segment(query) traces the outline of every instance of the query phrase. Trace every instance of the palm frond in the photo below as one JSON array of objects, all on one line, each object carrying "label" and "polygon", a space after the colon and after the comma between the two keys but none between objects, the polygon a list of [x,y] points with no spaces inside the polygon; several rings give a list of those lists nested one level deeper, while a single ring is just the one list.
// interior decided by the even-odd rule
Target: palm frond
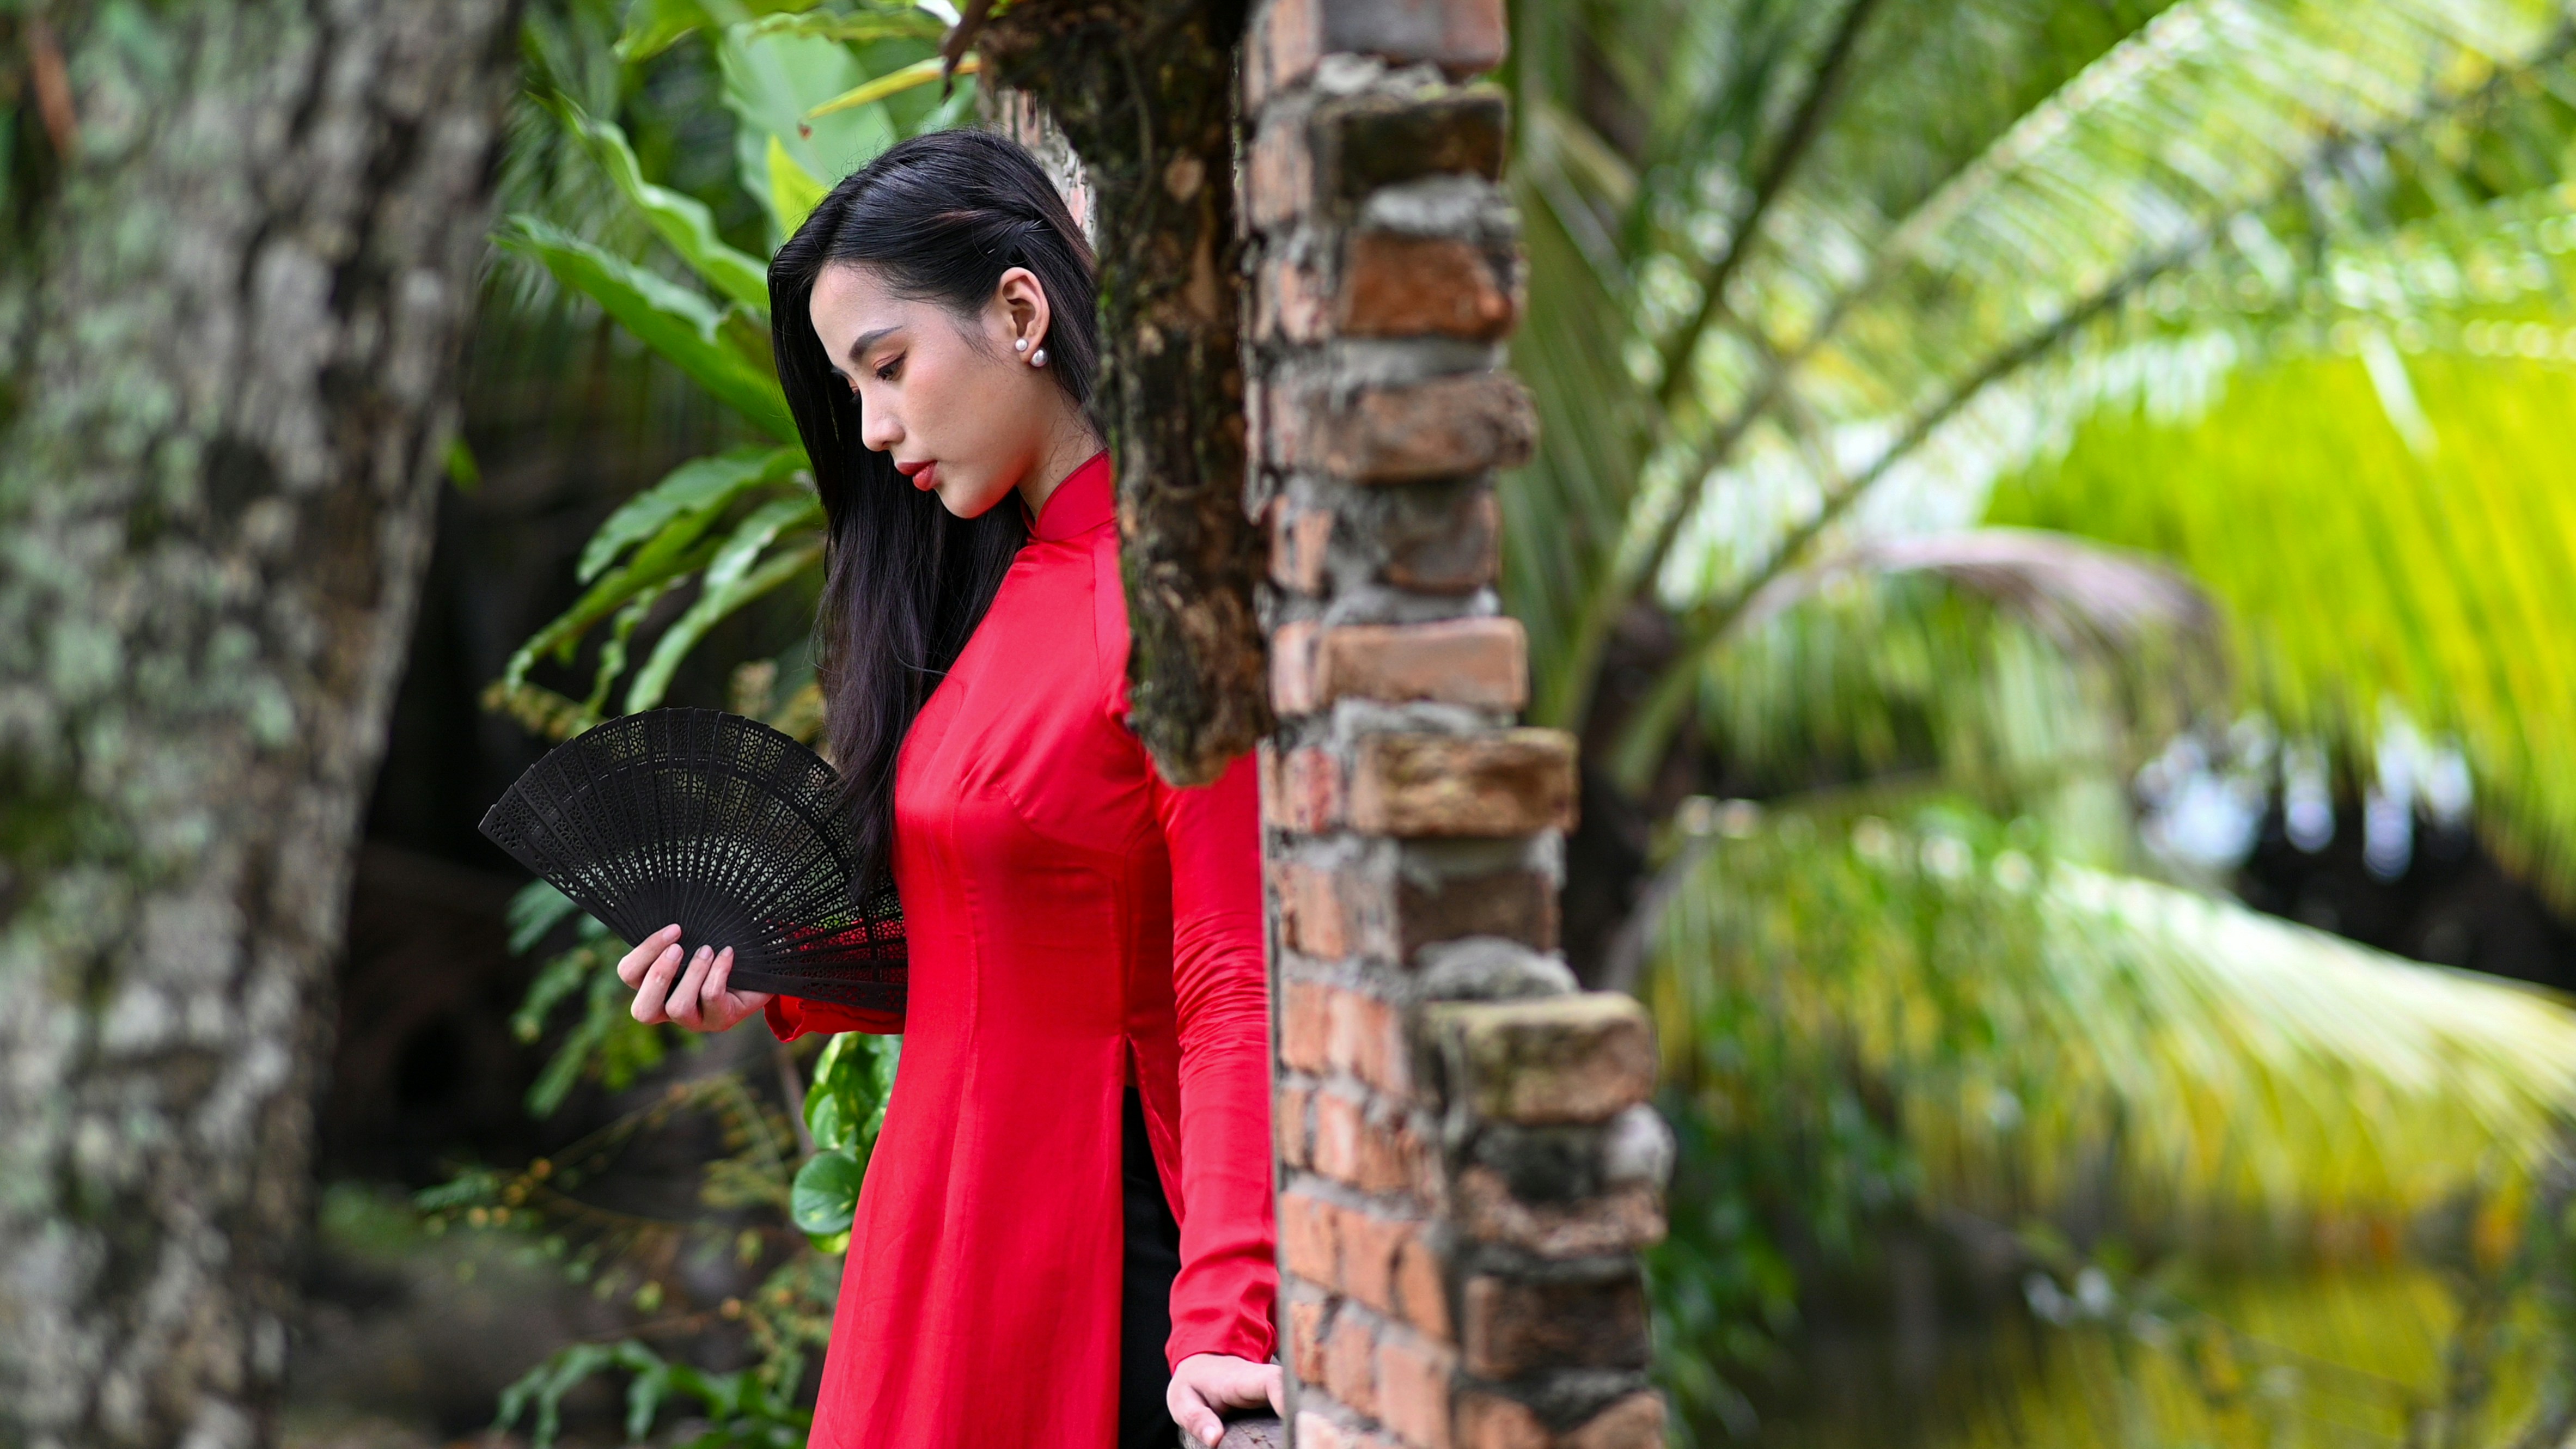
[{"label": "palm frond", "polygon": [[[1560,637],[1537,641],[1542,711],[1577,720],[1608,619],[1652,575],[1703,641],[1722,633],[1746,596],[1876,493],[1958,495],[1958,469],[1922,465],[1982,432],[2062,433],[2072,413],[2043,386],[1989,402],[2038,364],[2171,331],[2177,302],[2238,321],[2244,288],[2165,290],[2154,322],[2139,298],[2164,277],[2204,273],[2275,296],[2315,273],[2324,248],[2383,233],[2454,195],[2509,181],[2486,154],[2494,121],[2567,47],[2554,10],[2534,3],[2232,4],[2184,0],[2101,56],[1936,186],[1910,193],[1871,165],[1868,140],[1836,126],[1769,213],[1769,239],[1744,261],[1696,362],[1690,405],[1654,418],[1630,484],[1622,536],[1590,550],[1577,567],[1592,587],[1576,602],[1555,579],[1531,614]],[[1635,334],[1621,345],[1635,391],[1657,381],[1637,349],[1686,326],[1710,298],[1672,280],[1688,269],[1671,245],[1628,259]],[[1883,59],[1857,68],[1855,86],[1903,87]],[[2419,142],[2458,132],[2464,153],[2433,156]],[[1561,491],[1539,487],[1531,500],[1544,515]],[[1943,527],[1974,519],[1953,501]],[[1552,274],[1534,263],[1534,295]]]},{"label": "palm frond", "polygon": [[2396,1225],[2466,1189],[2502,1190],[2548,1151],[2576,1083],[2576,1012],[2554,998],[2501,981],[2418,966],[2219,900],[2047,858],[2043,833],[1951,808],[1923,808],[1902,828],[1876,813],[1792,814],[1701,840],[1660,935],[1649,995],[1662,1023],[1668,1074],[1733,1131],[1790,1132],[1832,1077],[1876,1083],[1927,1202],[2014,1222],[2114,1188],[2127,1228],[2144,1240],[2206,1251],[2285,1243],[2311,1254],[2361,1225]]},{"label": "palm frond", "polygon": [[[2059,526],[2161,552],[2199,577],[2224,605],[2248,703],[2367,759],[2389,699],[2427,729],[2456,736],[2474,774],[2481,833],[2561,902],[2576,902],[2576,644],[2576,469],[2566,454],[2566,422],[2576,411],[2576,327],[2537,321],[2490,320],[2447,329],[2448,350],[2395,348],[2375,370],[2366,355],[2293,357],[2236,375],[2207,412],[2175,418],[2133,408],[2098,416],[2061,460],[2036,466],[2003,487],[1992,510],[1998,519]],[[2391,388],[2402,386],[2418,435],[2391,414]]]}]

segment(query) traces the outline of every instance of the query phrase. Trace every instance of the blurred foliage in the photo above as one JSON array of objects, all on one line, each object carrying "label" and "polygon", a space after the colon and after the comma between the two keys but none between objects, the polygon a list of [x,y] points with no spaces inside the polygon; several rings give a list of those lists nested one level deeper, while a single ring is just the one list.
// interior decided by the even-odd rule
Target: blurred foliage
[{"label": "blurred foliage", "polygon": [[[1766,812],[1745,802],[1686,809],[1670,845],[1676,868],[1702,883],[1673,897],[1648,995],[1664,1033],[1666,1109],[1682,1141],[1671,1238],[1653,1257],[1664,1376],[1697,1424],[1755,1433],[1745,1385],[1778,1373],[1799,1312],[1799,1260],[1869,1272],[1891,1227],[1920,1222],[2019,1264],[2041,1322],[2076,1323],[2077,1280],[2089,1272],[2172,1301],[2118,1331],[2147,1334],[2139,1374],[2173,1373],[2175,1316],[2360,1373],[2368,1365],[2312,1337],[2271,1340],[2229,1306],[2231,1295],[2305,1295],[2328,1328],[2347,1273],[2389,1274],[2405,1263],[2457,1263],[2464,1303],[2552,1244],[2543,1178],[2556,1167],[2576,1062],[2576,1015],[2532,990],[2466,973],[2436,971],[2192,893],[2062,860],[2031,817],[2001,823],[1958,800],[1896,792]],[[2530,1316],[2533,1270],[2488,1294]],[[2532,1328],[2515,1352],[2547,1361],[2549,1334]],[[2142,1442],[2196,1442],[2180,1423]],[[2114,1375],[2118,1398],[2151,1389]]]},{"label": "blurred foliage", "polygon": [[[1672,1238],[1655,1256],[1660,1373],[1683,1409],[1681,1437],[1799,1437],[1753,1414],[1754,1389],[1791,1383],[1802,1307],[1824,1278],[1884,1279],[1890,1233],[1986,1245],[2057,1285],[2024,1305],[2037,1334],[2021,1422],[1987,1416],[1961,1442],[2338,1443],[2295,1392],[2271,1421],[2244,1396],[2275,1369],[2387,1376],[2373,1443],[2556,1443],[2568,1341],[2539,1258],[2561,1231],[2533,1188],[2559,1169],[2571,1013],[2546,995],[2394,960],[2247,912],[2141,831],[2140,769],[2180,748],[2234,759],[2258,811],[2315,759],[2410,810],[2392,739],[2466,760],[2470,828],[2562,905],[2576,903],[2571,490],[2562,461],[2576,244],[2576,29],[2548,0],[1523,0],[1513,6],[1514,177],[1531,273],[1514,359],[1542,414],[1539,458],[1505,479],[1505,603],[1531,630],[1535,718],[1584,732],[1587,755],[1654,810],[1718,783],[1768,804],[1691,799],[1659,828],[1624,964],[1658,1014],[1681,1153]],[[2129,1292],[2171,1281],[2202,1327],[2163,1336],[2049,1316],[2087,1270]],[[2402,1367],[2363,1341],[2365,1277],[2449,1302]],[[2523,1325],[2523,1387],[2455,1413],[2447,1387],[2496,1352],[2498,1322]]]},{"label": "blurred foliage", "polygon": [[[739,443],[684,463],[619,506],[592,535],[577,564],[578,598],[515,652],[485,701],[553,739],[664,701],[683,662],[723,623],[763,598],[784,593],[807,618],[820,578],[821,512],[770,361],[766,259],[828,186],[903,135],[957,122],[973,104],[971,79],[943,99],[925,71],[947,22],[910,4],[797,0],[554,0],[532,6],[522,37],[528,87],[513,115],[487,331],[549,335],[550,318],[594,319],[723,406]],[[780,1112],[741,1070],[683,1074],[654,1100],[554,1154],[516,1169],[472,1169],[418,1197],[430,1225],[526,1233],[603,1299],[623,1297],[644,1320],[625,1341],[568,1345],[503,1395],[499,1428],[527,1419],[540,1449],[556,1436],[563,1396],[602,1372],[627,1376],[627,1435],[639,1439],[674,1412],[706,1425],[692,1445],[801,1446],[811,1415],[796,1400],[828,1333],[860,1182],[892,1088],[900,1039],[854,1035],[823,1038],[808,1067],[775,1048]],[[704,1038],[634,1021],[614,967],[627,945],[540,882],[512,902],[511,946],[522,953],[571,937],[539,965],[513,1025],[523,1041],[553,1045],[526,1105],[536,1117],[554,1116],[583,1082],[619,1092]],[[711,1117],[725,1150],[703,1166],[697,1215],[665,1220],[614,1209],[583,1195],[640,1136],[678,1130],[687,1115]],[[727,705],[810,742],[820,734],[820,701],[801,637],[772,659],[731,660]],[[679,1267],[707,1253],[762,1274],[751,1291],[712,1306],[682,1303]],[[720,1374],[665,1356],[648,1339],[692,1339],[727,1323],[745,1334],[753,1362]]]},{"label": "blurred foliage", "polygon": [[[531,1370],[503,1399],[499,1427],[508,1428],[532,1408],[539,1449],[553,1439],[561,1397],[590,1376],[613,1368],[629,1373],[629,1436],[643,1438],[663,1404],[694,1400],[715,1427],[695,1444],[801,1445],[809,1412],[794,1406],[807,1368],[828,1337],[860,1181],[893,1088],[900,1038],[851,1034],[826,1037],[808,1070],[784,1046],[772,1044],[780,1087],[799,1102],[797,1120],[766,1102],[741,1069],[683,1075],[647,1104],[517,1170],[472,1168],[415,1198],[432,1232],[457,1226],[524,1234],[603,1300],[624,1298],[645,1320],[627,1341],[570,1345]],[[627,948],[550,886],[538,881],[520,892],[509,913],[513,948],[525,953],[569,927],[575,943],[542,963],[513,1025],[524,1041],[539,1041],[563,1005],[580,1008],[528,1096],[532,1115],[552,1116],[581,1080],[619,1091],[663,1061],[674,1038],[701,1052],[709,1039],[632,1019],[631,994],[613,970]],[[702,1166],[697,1216],[665,1219],[613,1208],[583,1195],[639,1137],[674,1130],[692,1114],[712,1118],[724,1150]],[[740,1325],[755,1359],[744,1369],[718,1375],[665,1359],[645,1346],[648,1337],[700,1335],[719,1323]],[[766,1270],[753,1291],[711,1307],[678,1303],[683,1264],[700,1256],[729,1257],[739,1270]]]},{"label": "blurred foliage", "polygon": [[[1666,1042],[1683,1165],[1655,1275],[1662,1372],[1692,1435],[1760,1433],[1745,1388],[1782,1364],[1817,1272],[1865,1272],[1890,1225],[1923,1224],[2009,1246],[2041,1337],[2019,1434],[2052,1442],[2330,1443],[2283,1370],[2371,1378],[2404,1443],[2544,1442],[2566,1399],[2558,1142],[2571,1016],[2537,994],[2397,962],[2153,880],[2131,780],[2178,736],[2314,740],[2365,776],[2395,717],[2462,748],[2476,785],[2475,828],[2564,899],[2576,898],[2565,591],[2576,538],[2548,442],[2566,407],[2576,94],[2567,17],[2543,0],[1521,0],[1513,6],[1514,184],[1531,270],[1515,360],[1541,411],[1541,456],[1506,480],[1505,604],[1530,627],[1537,720],[1570,726],[1631,790],[1675,757],[1774,799],[1767,811],[1700,800],[1662,828],[1636,934]],[[762,342],[764,257],[834,178],[900,135],[961,119],[973,89],[923,86],[939,22],[896,4],[556,0],[531,16],[496,283],[522,312],[595,316],[729,411],[736,446],[682,466],[603,524],[579,565],[584,594],[515,656],[490,699],[554,738],[659,701],[717,624],[766,596],[810,608],[820,535]],[[809,1231],[845,1222],[892,1058],[857,1038],[816,1062],[804,1160],[744,1125],[720,1194]],[[531,1104],[548,1111],[586,1076],[613,1086],[659,1058],[662,1037],[631,1024],[595,933],[543,969],[522,1022],[580,1007]],[[635,1351],[587,1349],[540,1368],[512,1403],[536,1409],[605,1367],[756,1429],[747,1391]],[[821,716],[801,648],[735,667],[732,705],[811,739]],[[787,1287],[761,1337],[763,1382],[784,1402],[828,1290]],[[1601,715],[1611,634],[1644,605],[1670,621],[1673,647]],[[524,1213],[526,1174],[490,1177],[451,1210]],[[2425,1324],[2420,1348],[2345,1330],[2405,1312]]]},{"label": "blurred foliage", "polygon": [[[565,739],[608,716],[662,704],[681,662],[721,624],[761,599],[784,592],[807,618],[821,577],[821,514],[769,355],[766,259],[830,184],[904,135],[958,123],[974,104],[971,78],[941,98],[933,59],[945,22],[910,4],[800,0],[634,0],[619,26],[593,0],[566,0],[527,22],[530,88],[515,120],[498,243],[518,263],[510,295],[521,304],[592,307],[727,408],[747,433],[767,438],[685,463],[623,506],[594,536],[579,566],[583,595],[516,652],[486,700],[542,734]],[[815,736],[820,716],[800,642],[770,664],[790,687],[746,711]],[[706,171],[709,151],[731,157],[728,170]],[[730,136],[706,134],[720,117]],[[584,681],[567,689],[542,676]]]},{"label": "blurred foliage", "polygon": [[[2557,323],[2493,321],[2406,335],[2412,349],[2382,338],[2369,356],[2299,355],[2241,369],[2205,413],[2163,420],[2133,405],[2089,417],[2065,456],[2006,481],[1992,507],[1995,516],[2130,542],[2180,560],[2221,600],[2248,689],[2293,730],[2336,739],[2370,739],[2390,698],[2423,726],[2457,736],[2478,782],[2483,832],[2499,852],[2566,903],[2576,902],[2576,540],[2576,470],[2566,447],[2576,405],[2576,318]],[[2576,219],[2555,219],[2544,239],[2557,254],[2576,252]],[[2140,488],[2139,478],[2191,479],[2190,486]],[[2383,404],[2381,389],[2405,389],[2397,412]]]}]

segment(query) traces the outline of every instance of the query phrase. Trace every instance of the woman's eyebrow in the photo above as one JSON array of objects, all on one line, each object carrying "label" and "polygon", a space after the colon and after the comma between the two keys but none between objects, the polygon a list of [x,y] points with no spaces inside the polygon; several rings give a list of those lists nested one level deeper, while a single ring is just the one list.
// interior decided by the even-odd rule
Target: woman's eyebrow
[{"label": "woman's eyebrow", "polygon": [[887,336],[899,330],[899,326],[888,326],[860,334],[851,344],[847,350],[847,356],[856,363],[870,347]]}]

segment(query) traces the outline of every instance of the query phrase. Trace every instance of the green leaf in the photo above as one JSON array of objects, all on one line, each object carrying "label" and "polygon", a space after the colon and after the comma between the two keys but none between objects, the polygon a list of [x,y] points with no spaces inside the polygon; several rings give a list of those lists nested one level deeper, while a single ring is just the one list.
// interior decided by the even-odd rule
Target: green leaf
[{"label": "green leaf", "polygon": [[828,187],[795,160],[776,136],[769,137],[765,158],[770,208],[782,232],[792,234],[828,192]]},{"label": "green leaf", "polygon": [[752,22],[744,32],[750,37],[782,35],[828,39],[848,44],[865,44],[892,39],[937,43],[948,33],[948,23],[922,9],[844,15],[827,11],[771,15]]},{"label": "green leaf", "polygon": [[[869,44],[860,51],[821,36],[765,32],[756,23],[729,27],[718,50],[726,103],[736,114],[736,167],[742,186],[770,212],[775,236],[784,239],[812,208],[809,199],[891,146],[901,133],[893,111],[883,102],[849,109],[809,121],[805,114],[814,107],[863,83],[873,74],[935,54],[935,46],[926,40],[892,39]],[[784,151],[793,168],[773,163],[772,150]]]},{"label": "green leaf", "polygon": [[[869,104],[943,79],[950,74],[944,57],[933,56],[867,81],[810,109],[804,118],[809,121],[837,112]],[[953,73],[959,76],[976,75],[981,69],[981,57],[970,54],[959,60]]]},{"label": "green leaf", "polygon": [[801,12],[812,9],[820,0],[734,0],[713,6],[702,0],[635,0],[628,12],[625,30],[613,49],[617,59],[631,65],[651,58],[689,34],[738,20],[743,16]]},{"label": "green leaf", "polygon": [[569,662],[569,653],[592,624],[649,593],[658,593],[668,582],[701,568],[715,550],[717,543],[697,541],[713,517],[706,512],[684,515],[653,537],[625,567],[615,570],[592,586],[575,605],[529,639],[508,661],[499,686],[503,691],[519,688],[536,661],[553,651]]},{"label": "green leaf", "polygon": [[726,590],[745,578],[761,552],[783,533],[800,528],[819,528],[823,521],[823,513],[818,497],[809,494],[770,501],[745,519],[721,547],[708,567],[703,581],[710,592]]},{"label": "green leaf", "polygon": [[603,964],[596,950],[586,945],[563,952],[548,960],[539,970],[511,1021],[513,1036],[522,1043],[534,1043],[542,1036],[545,1021],[555,1006],[581,988],[592,971]]},{"label": "green leaf", "polygon": [[639,1072],[659,1063],[667,1051],[662,1028],[636,1022],[627,1007],[631,997],[620,978],[602,962],[591,972],[584,1013],[527,1092],[526,1104],[531,1116],[548,1117],[559,1109],[584,1072],[596,1066],[603,1084],[615,1091],[629,1084]]},{"label": "green leaf", "polygon": [[584,142],[610,178],[666,243],[715,290],[765,320],[769,303],[765,265],[721,241],[708,208],[695,198],[647,180],[623,130],[613,122],[588,115],[568,99],[557,101],[558,116],[569,131]]},{"label": "green leaf", "polygon": [[865,1158],[882,1126],[902,1040],[892,1034],[844,1033],[835,1035],[817,1059],[806,1099],[808,1128],[818,1147],[848,1149]]},{"label": "green leaf", "polygon": [[785,480],[804,462],[801,447],[765,447],[753,443],[683,463],[651,487],[635,495],[610,515],[588,541],[577,565],[576,578],[589,584],[626,548],[654,535],[682,515],[704,515],[719,511],[748,490]]},{"label": "green leaf", "polygon": [[824,548],[818,532],[808,541],[795,544],[755,568],[754,562],[784,531],[819,528],[822,518],[819,500],[811,496],[772,500],[747,518],[724,543],[707,567],[700,599],[665,632],[630,687],[625,704],[629,713],[655,707],[661,700],[677,667],[708,630],[741,608],[801,574],[818,569]]},{"label": "green leaf", "polygon": [[702,296],[672,283],[533,216],[521,214],[497,235],[499,244],[540,261],[563,284],[591,298],[634,335],[688,373],[722,401],[783,442],[794,442],[797,436],[773,369],[765,357],[752,359],[720,333],[721,313]]},{"label": "green leaf", "polygon": [[791,1218],[799,1230],[816,1237],[849,1231],[864,1176],[864,1166],[856,1156],[845,1150],[819,1152],[798,1170],[792,1189]]},{"label": "green leaf", "polygon": [[826,1150],[851,1147],[862,1112],[863,1094],[853,1089],[864,1065],[850,1047],[856,1033],[834,1034],[816,1061],[805,1100],[806,1125],[817,1147]]},{"label": "green leaf", "polygon": [[458,433],[450,438],[444,456],[444,467],[447,475],[459,491],[471,496],[480,490],[482,477],[477,460],[462,434]]},{"label": "green leaf", "polygon": [[874,1104],[865,1129],[866,1139],[871,1142],[883,1126],[898,1072],[903,1038],[895,1034],[867,1034],[864,1044],[870,1058],[870,1081]]},{"label": "green leaf", "polygon": [[504,914],[508,932],[508,948],[513,955],[524,954],[560,922],[577,911],[578,907],[558,889],[545,880],[531,882],[513,895]]},{"label": "green leaf", "polygon": [[809,1134],[819,1150],[833,1150],[847,1147],[851,1140],[850,1124],[843,1114],[842,1103],[837,1095],[817,1089],[809,1091],[805,1104],[805,1118]]},{"label": "green leaf", "polygon": [[653,1367],[635,1373],[628,1388],[625,1428],[629,1441],[640,1442],[650,1433],[663,1400],[673,1386],[668,1367],[656,1357]]}]

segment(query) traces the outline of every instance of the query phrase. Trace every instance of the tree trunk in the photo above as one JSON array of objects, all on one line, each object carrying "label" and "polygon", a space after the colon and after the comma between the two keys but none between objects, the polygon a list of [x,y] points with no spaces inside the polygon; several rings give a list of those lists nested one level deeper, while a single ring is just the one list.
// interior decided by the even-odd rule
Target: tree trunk
[{"label": "tree trunk", "polygon": [[1246,7],[1242,0],[1022,0],[975,38],[995,82],[1028,90],[1047,102],[1085,166],[1096,206],[1104,360],[1100,405],[1117,465],[1127,593],[1134,647],[1130,668],[1134,725],[1168,780],[1203,783],[1271,730],[1263,637],[1252,606],[1263,546],[1244,504],[1246,429],[1239,337],[1240,278],[1233,167],[1233,65]]},{"label": "tree trunk", "polygon": [[309,1120],[354,838],[410,625],[453,408],[450,394],[515,66],[514,0],[208,0],[177,6],[38,2],[0,19],[0,107],[9,108],[0,228],[0,999],[0,1445],[258,1445],[274,1435],[291,1303],[290,1262],[306,1216]]}]

